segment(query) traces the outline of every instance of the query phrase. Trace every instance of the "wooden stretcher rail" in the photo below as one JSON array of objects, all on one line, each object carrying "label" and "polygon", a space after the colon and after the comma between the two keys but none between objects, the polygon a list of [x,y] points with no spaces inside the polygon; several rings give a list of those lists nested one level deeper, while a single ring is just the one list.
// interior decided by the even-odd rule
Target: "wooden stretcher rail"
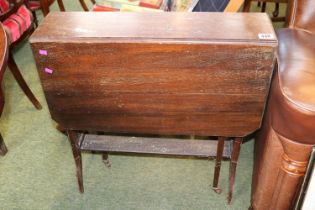
[{"label": "wooden stretcher rail", "polygon": [[[195,140],[187,139],[165,138],[134,137],[119,136],[107,135],[103,135],[83,134],[79,139],[81,140],[80,147],[81,150],[101,151],[110,152],[137,153],[166,155],[189,156],[202,157],[207,158],[216,156],[217,144],[217,140]],[[223,153],[223,158],[230,158],[231,154],[231,141],[225,141]]]}]

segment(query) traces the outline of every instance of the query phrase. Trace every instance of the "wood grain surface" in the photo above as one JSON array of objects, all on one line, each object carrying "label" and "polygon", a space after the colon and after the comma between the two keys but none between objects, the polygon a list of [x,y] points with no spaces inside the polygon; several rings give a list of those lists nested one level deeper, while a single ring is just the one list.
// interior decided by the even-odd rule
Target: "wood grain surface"
[{"label": "wood grain surface", "polygon": [[[189,13],[171,13],[151,14],[129,13],[121,15],[113,14],[103,14],[93,15],[85,13],[53,13],[46,18],[31,39],[34,54],[52,118],[66,129],[102,131],[129,133],[197,135],[206,136],[244,136],[259,128],[272,73],[275,47],[277,43],[276,39],[259,41],[257,34],[262,32],[274,34],[270,21],[262,14],[222,14],[218,13],[197,15]],[[48,56],[39,55],[38,50],[47,50]],[[44,71],[45,68],[53,69],[53,73],[49,74]],[[257,24],[251,18],[262,24]]]},{"label": "wood grain surface", "polygon": [[[266,43],[269,45],[270,43],[277,44],[276,36],[269,18],[267,14],[255,13],[244,14],[240,13],[209,13],[205,12],[199,13],[189,13],[179,12],[163,13],[159,14],[155,13],[137,13],[85,12],[50,12],[31,38],[31,42],[63,42],[67,41],[72,42],[82,42],[82,40],[89,40],[94,43],[101,42],[129,42],[146,41],[150,43],[155,42],[159,43],[168,41],[173,42],[213,42],[239,42],[243,41],[247,43],[252,42]],[[261,41],[258,37],[258,33],[272,34],[274,38],[270,40]]]}]

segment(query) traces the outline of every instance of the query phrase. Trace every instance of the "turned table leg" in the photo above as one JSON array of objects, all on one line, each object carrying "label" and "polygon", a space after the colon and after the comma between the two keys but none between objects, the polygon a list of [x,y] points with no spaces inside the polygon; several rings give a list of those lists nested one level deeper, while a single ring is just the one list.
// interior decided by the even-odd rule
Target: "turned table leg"
[{"label": "turned table leg", "polygon": [[235,138],[234,143],[233,141],[233,146],[230,163],[229,180],[229,187],[228,198],[228,202],[230,205],[232,198],[232,197],[234,185],[236,173],[236,169],[239,156],[242,142],[243,138]]},{"label": "turned table leg", "polygon": [[0,155],[3,156],[7,153],[7,149],[5,144],[1,135],[1,132],[0,134]]},{"label": "turned table leg", "polygon": [[226,138],[224,137],[218,137],[217,153],[216,158],[215,167],[213,183],[213,189],[216,193],[220,194],[221,193],[221,189],[218,186],[219,179],[221,166],[222,156],[223,156],[224,144]]},{"label": "turned table leg", "polygon": [[68,138],[70,142],[72,148],[73,156],[75,161],[76,167],[76,172],[79,188],[80,192],[83,193],[84,191],[83,181],[82,170],[82,164],[81,151],[79,147],[79,145],[78,136],[76,132],[68,130],[67,132],[68,134]]}]

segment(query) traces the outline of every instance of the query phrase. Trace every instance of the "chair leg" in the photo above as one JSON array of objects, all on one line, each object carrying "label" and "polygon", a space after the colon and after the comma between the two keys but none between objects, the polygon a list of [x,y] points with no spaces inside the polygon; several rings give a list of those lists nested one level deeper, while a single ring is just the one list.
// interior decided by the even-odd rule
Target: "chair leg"
[{"label": "chair leg", "polygon": [[275,3],[275,9],[273,13],[273,17],[278,17],[279,13],[279,3]]},{"label": "chair leg", "polygon": [[233,148],[231,156],[230,166],[229,177],[229,185],[228,200],[228,204],[230,204],[231,203],[233,191],[235,179],[236,173],[237,164],[240,152],[242,141],[244,139],[240,138],[235,138],[234,142],[233,143]]},{"label": "chair leg", "polygon": [[34,18],[34,22],[36,29],[38,26],[38,19],[36,13],[36,11],[32,11],[32,14]]},{"label": "chair leg", "polygon": [[85,0],[79,0],[80,3],[82,8],[83,8],[84,11],[89,11],[88,7],[87,6],[84,1]]},{"label": "chair leg", "polygon": [[0,155],[3,156],[8,152],[6,151],[8,151],[3,139],[1,133],[0,134]]},{"label": "chair leg", "polygon": [[107,152],[103,152],[105,153],[102,153],[102,160],[106,167],[110,168],[111,167],[111,163],[109,159],[109,154]]},{"label": "chair leg", "polygon": [[79,188],[80,193],[84,193],[83,179],[82,170],[82,162],[81,153],[78,140],[77,133],[73,131],[67,131],[68,137],[69,140],[72,148],[73,156],[75,161],[76,167],[76,172]]},{"label": "chair leg", "polygon": [[44,17],[46,17],[50,11],[49,8],[49,1],[47,0],[41,0],[40,3],[42,12],[43,12]]},{"label": "chair leg", "polygon": [[252,0],[246,0],[244,1],[243,12],[249,12],[250,11],[251,1]]},{"label": "chair leg", "polygon": [[262,3],[261,12],[265,12],[266,10],[266,2],[264,2]]},{"label": "chair leg", "polygon": [[221,193],[221,189],[218,186],[219,179],[221,166],[222,157],[224,148],[225,138],[226,137],[219,137],[218,140],[217,150],[215,166],[214,176],[213,183],[213,189],[216,193],[220,194]]},{"label": "chair leg", "polygon": [[35,107],[35,108],[39,110],[42,109],[42,106],[31,91],[24,79],[15,62],[13,56],[12,52],[10,50],[9,55],[8,62],[8,66],[14,77],[17,82],[25,94],[33,104]]},{"label": "chair leg", "polygon": [[65,9],[65,8],[62,0],[57,0],[57,1],[60,11],[63,11],[64,13]]}]

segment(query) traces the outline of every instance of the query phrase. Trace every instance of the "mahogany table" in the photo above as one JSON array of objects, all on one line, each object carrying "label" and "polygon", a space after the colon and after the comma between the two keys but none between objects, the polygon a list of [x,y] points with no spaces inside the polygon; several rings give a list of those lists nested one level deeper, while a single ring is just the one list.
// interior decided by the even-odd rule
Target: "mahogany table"
[{"label": "mahogany table", "polygon": [[[87,150],[107,152],[125,152],[206,157],[217,155],[213,185],[215,191],[219,193],[218,183],[222,156],[231,157],[230,172],[230,184],[228,200],[231,201],[237,162],[243,137],[253,132],[259,128],[269,88],[274,62],[274,51],[277,44],[276,36],[268,16],[263,14],[201,13],[93,13],[68,12],[49,14],[31,38],[32,47],[51,116],[68,134],[77,168],[77,175],[80,191],[83,192],[81,150]],[[182,140],[170,138],[152,138],[152,135],[176,135],[217,136],[219,141],[199,140]],[[107,133],[129,134],[137,137],[111,135]],[[233,140],[233,145],[229,147],[229,141],[224,140]],[[232,154],[228,153],[231,147]]]},{"label": "mahogany table", "polygon": [[[2,25],[0,21],[0,117],[1,115],[3,110],[4,104],[4,96],[2,88],[2,82],[4,74],[6,67],[7,60],[8,56],[8,46],[6,34]],[[7,149],[4,142],[0,132],[0,155],[4,155],[7,153]]]}]

